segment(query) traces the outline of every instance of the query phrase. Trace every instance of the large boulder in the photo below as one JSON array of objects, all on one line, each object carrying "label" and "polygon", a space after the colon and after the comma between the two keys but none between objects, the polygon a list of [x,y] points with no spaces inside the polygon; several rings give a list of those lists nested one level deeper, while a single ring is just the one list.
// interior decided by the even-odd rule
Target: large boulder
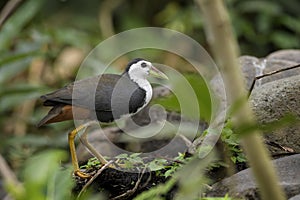
[{"label": "large boulder", "polygon": [[[250,101],[251,105],[259,123],[265,124],[278,121],[290,113],[300,120],[300,67],[292,68],[291,67],[296,66],[300,64],[300,50],[281,50],[272,53],[264,58],[258,58],[251,56],[243,56],[239,58],[240,63],[245,77],[246,89],[249,90],[254,79],[256,83],[254,88],[251,92]],[[271,152],[274,157],[285,153],[296,152],[300,152],[300,123],[293,123],[283,127],[265,133],[266,142],[271,145],[268,146]],[[277,73],[257,79],[255,77],[274,72],[277,71]]]},{"label": "large boulder", "polygon": [[[260,199],[259,194],[258,188],[256,184],[250,168],[239,172],[235,174],[230,177],[226,178],[221,181],[216,183],[212,186],[211,190],[207,192],[207,196],[214,197],[225,196],[228,192],[230,196],[246,199],[256,200]],[[289,198],[300,194],[300,154],[289,156],[282,158],[273,161],[273,163],[276,168],[278,172],[279,180],[280,178],[279,184],[282,186],[286,193],[286,196]]]},{"label": "large boulder", "polygon": [[[251,104],[254,112],[258,121],[263,124],[267,124],[271,122],[275,122],[280,120],[284,117],[290,114],[294,115],[296,118],[300,119],[300,76],[294,76],[288,78],[282,79],[265,84],[253,90],[250,99]],[[300,153],[300,123],[293,122],[281,128],[273,130],[269,132],[264,135],[267,140],[271,143],[275,143],[288,148],[295,152]],[[273,150],[272,154],[282,153],[283,149],[278,148]]]}]

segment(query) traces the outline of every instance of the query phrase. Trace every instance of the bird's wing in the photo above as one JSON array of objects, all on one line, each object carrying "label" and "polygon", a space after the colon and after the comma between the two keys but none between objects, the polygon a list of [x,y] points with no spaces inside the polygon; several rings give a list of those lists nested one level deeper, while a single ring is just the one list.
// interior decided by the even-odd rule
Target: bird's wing
[{"label": "bird's wing", "polygon": [[[114,116],[120,116],[125,114],[134,113],[136,112],[138,108],[142,107],[145,103],[146,91],[139,87],[136,83],[132,81],[126,76],[121,76],[118,81],[117,81],[113,83],[114,87],[111,89],[105,87],[105,86],[101,87],[101,89],[96,92],[96,100],[95,104],[96,110],[98,110],[103,106],[103,102],[107,103],[111,108],[112,113],[113,112]],[[104,94],[109,95],[109,96],[110,97],[105,99],[109,101],[103,101],[102,99],[104,95]]]},{"label": "bird's wing", "polygon": [[41,97],[44,101],[44,106],[54,106],[60,104],[73,105],[94,110],[107,111],[111,111],[111,103],[110,98],[116,84],[119,80],[121,76],[113,74],[105,74],[93,77],[77,81],[70,84],[60,89],[48,94],[44,95]]}]

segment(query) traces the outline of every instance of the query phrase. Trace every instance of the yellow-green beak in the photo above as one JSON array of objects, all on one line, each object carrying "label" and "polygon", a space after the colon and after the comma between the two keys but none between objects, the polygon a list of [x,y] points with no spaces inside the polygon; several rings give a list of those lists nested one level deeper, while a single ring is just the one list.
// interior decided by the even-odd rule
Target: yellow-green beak
[{"label": "yellow-green beak", "polygon": [[151,75],[158,78],[167,79],[168,81],[168,78],[164,73],[160,71],[156,68],[153,66],[151,66],[150,72],[150,76]]}]

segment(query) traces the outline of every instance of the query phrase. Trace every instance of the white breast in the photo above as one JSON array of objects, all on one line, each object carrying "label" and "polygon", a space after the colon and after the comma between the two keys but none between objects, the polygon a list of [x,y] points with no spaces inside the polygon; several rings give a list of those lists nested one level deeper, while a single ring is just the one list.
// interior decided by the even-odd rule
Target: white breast
[{"label": "white breast", "polygon": [[148,80],[146,79],[137,79],[132,81],[136,82],[138,85],[138,86],[145,90],[146,92],[145,102],[143,106],[138,109],[137,112],[138,112],[147,105],[150,101],[151,100],[153,91],[152,92],[152,87]]}]

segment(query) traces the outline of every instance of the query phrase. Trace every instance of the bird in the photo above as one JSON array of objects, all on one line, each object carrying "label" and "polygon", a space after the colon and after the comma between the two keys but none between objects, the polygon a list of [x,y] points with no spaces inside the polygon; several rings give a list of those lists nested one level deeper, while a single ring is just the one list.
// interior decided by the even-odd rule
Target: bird
[{"label": "bird", "polygon": [[[40,127],[47,124],[71,120],[87,120],[88,122],[80,126],[69,132],[68,141],[74,173],[83,178],[90,176],[80,171],[77,158],[74,140],[78,132],[95,122],[110,123],[124,117],[128,117],[137,113],[145,107],[150,101],[152,97],[152,87],[150,83],[147,79],[150,75],[164,79],[169,79],[166,75],[155,67],[154,67],[152,63],[142,58],[135,58],[128,63],[123,73],[121,74],[102,74],[73,82],[53,92],[41,96],[44,106],[49,106],[51,108],[47,115],[41,119],[37,126]],[[88,145],[102,164],[106,164],[107,160],[98,152],[98,153],[89,145]]]}]

